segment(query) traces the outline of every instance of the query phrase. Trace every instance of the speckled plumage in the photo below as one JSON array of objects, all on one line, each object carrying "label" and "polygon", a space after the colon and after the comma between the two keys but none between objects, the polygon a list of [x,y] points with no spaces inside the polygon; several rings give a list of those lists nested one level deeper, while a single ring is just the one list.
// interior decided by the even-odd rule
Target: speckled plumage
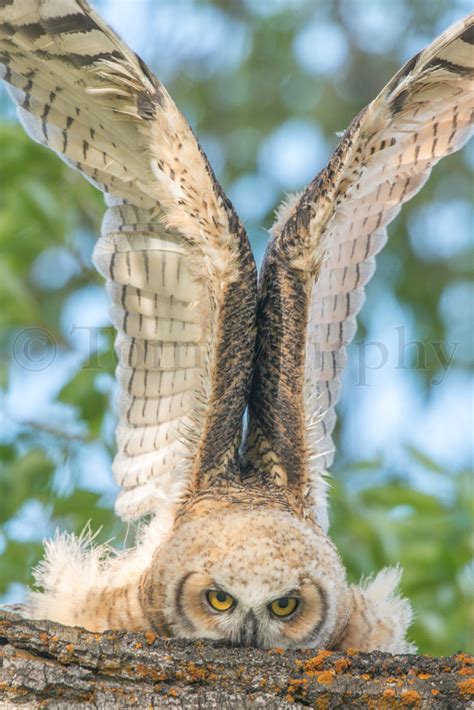
[{"label": "speckled plumage", "polygon": [[[45,556],[35,575],[43,591],[31,593],[30,614],[97,630],[109,628],[151,629],[165,636],[204,637],[262,646],[380,649],[399,653],[412,649],[405,635],[411,620],[411,605],[396,594],[400,571],[384,570],[368,584],[349,587],[341,560],[327,534],[326,473],[333,455],[331,438],[346,348],[355,333],[355,318],[364,301],[364,287],[374,271],[374,257],[386,241],[386,227],[404,203],[424,184],[434,163],[462,146],[472,132],[473,16],[456,24],[409,62],[352,122],[327,166],[304,191],[280,208],[257,289],[255,264],[244,229],[219,185],[194,135],[162,85],[134,52],[127,48],[83,0],[0,0],[0,72],[18,106],[19,117],[31,137],[51,148],[105,193],[108,207],[93,261],[105,279],[117,336],[119,399],[115,476],[122,489],[115,510],[125,521],[152,515],[141,529],[136,547],[119,553],[95,544],[90,532],[78,538],[63,534],[46,543]],[[216,610],[208,599],[210,589],[233,600],[228,610]],[[275,600],[288,605],[289,598],[297,607],[284,618],[272,611]],[[243,437],[242,419],[246,405],[249,409],[249,429]]]}]

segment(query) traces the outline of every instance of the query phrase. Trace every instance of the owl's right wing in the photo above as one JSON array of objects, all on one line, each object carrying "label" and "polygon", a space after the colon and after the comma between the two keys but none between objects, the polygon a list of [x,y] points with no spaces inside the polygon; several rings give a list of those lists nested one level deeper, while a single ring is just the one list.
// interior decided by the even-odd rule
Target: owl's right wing
[{"label": "owl's right wing", "polygon": [[351,123],[325,169],[281,213],[266,253],[259,289],[257,359],[249,405],[250,419],[247,454],[252,467],[292,495],[304,514],[309,515],[314,505],[319,523],[327,528],[325,472],[332,462],[334,450],[331,437],[348,345],[356,332],[356,317],[364,301],[364,288],[375,271],[375,257],[387,240],[386,228],[403,206],[425,183],[433,166],[445,156],[461,148],[472,134],[474,101],[474,14],[454,25],[401,68],[380,93]]},{"label": "owl's right wing", "polygon": [[256,270],[247,237],[231,205],[223,193],[193,133],[165,89],[136,54],[123,43],[84,0],[10,0],[0,2],[0,75],[10,86],[10,92],[18,107],[19,118],[29,135],[51,149],[105,193],[108,209],[94,255],[95,266],[106,278],[113,322],[117,330],[119,398],[118,452],[113,466],[116,479],[122,488],[115,509],[124,520],[168,510],[186,494],[232,468],[237,456],[242,415],[245,407],[255,335]]}]

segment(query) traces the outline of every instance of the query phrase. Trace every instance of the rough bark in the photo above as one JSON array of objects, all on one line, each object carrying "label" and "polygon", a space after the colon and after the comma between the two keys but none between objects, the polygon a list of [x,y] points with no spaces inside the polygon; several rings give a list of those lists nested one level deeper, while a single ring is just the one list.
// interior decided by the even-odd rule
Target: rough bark
[{"label": "rough bark", "polygon": [[0,708],[24,705],[30,708],[40,707],[68,709],[90,705],[99,708],[133,707],[146,708],[198,708],[226,710],[238,708],[405,708],[468,708],[474,692],[473,657],[460,653],[453,657],[395,656],[378,652],[367,654],[352,652],[344,654],[313,650],[293,652],[236,648],[217,643],[159,639],[153,633],[137,634],[122,632],[91,633],[77,627],[66,627],[46,621],[32,621],[11,610],[0,610]]}]

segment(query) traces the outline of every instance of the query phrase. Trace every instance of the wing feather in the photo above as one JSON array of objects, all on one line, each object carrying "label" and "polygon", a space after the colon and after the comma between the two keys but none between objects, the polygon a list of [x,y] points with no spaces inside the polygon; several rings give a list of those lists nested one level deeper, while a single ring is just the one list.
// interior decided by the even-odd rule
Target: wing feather
[{"label": "wing feather", "polygon": [[243,228],[218,183],[189,126],[162,85],[133,51],[129,49],[83,0],[10,0],[0,3],[0,77],[6,80],[23,126],[33,139],[53,150],[106,194],[107,210],[92,260],[105,279],[117,338],[119,398],[118,452],[112,468],[122,489],[115,508],[125,520],[171,508],[202,485],[236,468],[242,416],[246,401],[255,332],[255,266]]},{"label": "wing feather", "polygon": [[[364,301],[364,288],[375,271],[375,257],[387,240],[386,226],[394,219],[402,207],[428,180],[432,166],[446,155],[460,149],[472,134],[474,53],[473,46],[473,14],[453,26],[410,61],[392,79],[373,102],[355,118],[327,166],[299,197],[283,205],[265,259],[259,294],[259,354],[250,403],[250,426],[246,452],[253,467],[266,468],[267,476],[293,490],[306,511],[314,504],[318,521],[327,527],[325,471],[332,463],[334,451],[331,435],[335,422],[334,408],[340,393],[341,374],[346,360],[346,348],[356,332],[356,317]],[[268,449],[275,450],[272,459],[264,454]]]}]

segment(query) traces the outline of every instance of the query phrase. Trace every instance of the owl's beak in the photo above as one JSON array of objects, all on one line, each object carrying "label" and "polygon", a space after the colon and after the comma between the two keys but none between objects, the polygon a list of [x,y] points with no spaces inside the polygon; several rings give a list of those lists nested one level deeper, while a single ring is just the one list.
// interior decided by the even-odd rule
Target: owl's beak
[{"label": "owl's beak", "polygon": [[252,610],[250,610],[244,618],[241,630],[239,641],[240,645],[245,647],[256,646],[257,644],[257,633],[258,627],[257,620]]}]

